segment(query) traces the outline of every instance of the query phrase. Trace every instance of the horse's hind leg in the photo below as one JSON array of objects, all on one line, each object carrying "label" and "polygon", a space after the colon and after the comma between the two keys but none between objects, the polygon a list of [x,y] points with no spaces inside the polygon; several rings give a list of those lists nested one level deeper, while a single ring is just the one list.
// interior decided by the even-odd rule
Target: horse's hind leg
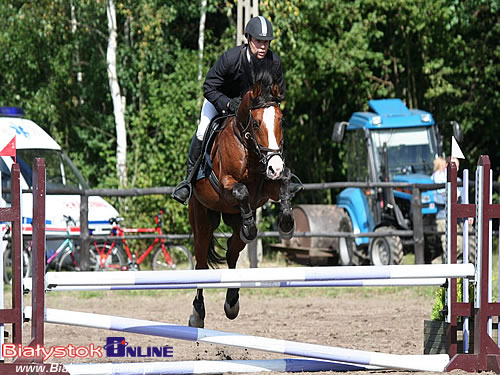
[{"label": "horse's hind leg", "polygon": [[249,193],[248,189],[244,184],[240,183],[236,183],[232,190],[232,194],[233,198],[237,201],[240,208],[241,216],[242,223],[240,231],[240,238],[244,243],[248,243],[252,241],[256,238],[257,234],[257,228],[252,210],[249,203]]},{"label": "horse's hind leg", "polygon": [[[232,227],[233,232],[232,236],[228,239],[227,244],[228,251],[227,252],[227,260],[228,268],[232,269],[236,268],[236,264],[241,250],[245,247],[245,243],[238,235],[241,229],[241,217],[238,215],[223,215],[224,222]],[[239,312],[239,288],[228,288],[224,305],[224,310],[227,317],[232,320],[238,316]]]},{"label": "horse's hind leg", "polygon": [[279,224],[279,228],[280,238],[285,239],[289,239],[293,236],[295,223],[294,220],[291,201],[292,197],[290,191],[290,186],[291,172],[289,168],[284,168],[283,175],[281,180],[280,193],[280,203]]}]

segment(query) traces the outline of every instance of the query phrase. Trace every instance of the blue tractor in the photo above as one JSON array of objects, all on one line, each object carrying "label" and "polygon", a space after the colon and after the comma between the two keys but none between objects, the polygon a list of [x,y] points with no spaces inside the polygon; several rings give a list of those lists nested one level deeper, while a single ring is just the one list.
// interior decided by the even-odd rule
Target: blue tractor
[{"label": "blue tractor", "polygon": [[[407,183],[432,184],[433,160],[443,153],[442,137],[431,113],[416,109],[408,109],[401,99],[369,100],[370,112],[355,112],[348,122],[335,123],[332,136],[333,142],[347,142],[346,155],[348,162],[348,180],[354,182],[403,182]],[[383,232],[412,229],[411,190],[406,188],[387,188],[345,188],[337,197],[337,207],[342,209],[338,227],[339,231],[352,233]],[[383,237],[340,238],[338,244],[339,263],[343,265],[357,265],[370,263],[376,265],[401,264],[404,253],[413,249],[413,240],[395,235]],[[422,191],[421,196],[424,232],[435,230],[435,216],[437,212],[434,191]],[[428,261],[442,254],[442,248],[439,236],[425,236],[425,256]],[[459,125],[452,120],[453,132],[458,141],[461,137]]]}]

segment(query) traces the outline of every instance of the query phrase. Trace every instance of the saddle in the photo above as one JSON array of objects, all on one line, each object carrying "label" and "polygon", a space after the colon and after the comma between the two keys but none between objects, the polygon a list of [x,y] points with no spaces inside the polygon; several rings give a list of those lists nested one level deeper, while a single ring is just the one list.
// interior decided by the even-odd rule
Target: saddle
[{"label": "saddle", "polygon": [[213,167],[211,159],[211,153],[217,134],[225,128],[225,119],[232,115],[218,115],[212,119],[205,133],[202,145],[201,161],[196,177],[196,181],[206,178],[208,179],[215,190],[220,194],[221,194],[219,187],[219,181],[213,170]]}]

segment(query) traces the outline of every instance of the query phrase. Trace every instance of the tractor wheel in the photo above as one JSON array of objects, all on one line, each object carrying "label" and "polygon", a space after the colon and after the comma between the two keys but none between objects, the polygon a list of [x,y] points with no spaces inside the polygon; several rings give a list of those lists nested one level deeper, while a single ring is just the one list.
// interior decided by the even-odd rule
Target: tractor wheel
[{"label": "tractor wheel", "polygon": [[[339,237],[338,240],[339,264],[344,266],[353,265],[362,265],[362,260],[357,251],[355,242],[354,238],[344,237]],[[351,220],[348,214],[344,212],[340,220],[339,225],[339,232],[353,233]]]},{"label": "tractor wheel", "polygon": [[[371,238],[369,246],[370,261],[372,265],[398,265],[402,263],[404,253],[402,244],[399,236],[388,236],[386,237],[375,237]],[[385,232],[395,230],[395,228],[391,226],[387,227],[380,227],[375,230],[375,232]]]}]

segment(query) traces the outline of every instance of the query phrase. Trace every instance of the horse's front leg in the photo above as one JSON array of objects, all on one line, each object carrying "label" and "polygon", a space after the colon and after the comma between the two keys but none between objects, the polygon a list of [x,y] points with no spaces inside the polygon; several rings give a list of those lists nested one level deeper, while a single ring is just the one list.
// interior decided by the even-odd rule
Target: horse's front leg
[{"label": "horse's front leg", "polygon": [[292,197],[290,190],[291,172],[289,168],[285,168],[282,176],[279,195],[280,199],[279,228],[280,238],[287,240],[293,236],[295,224],[293,214],[291,201]]},{"label": "horse's front leg", "polygon": [[241,240],[245,243],[249,243],[254,240],[257,236],[257,228],[256,223],[254,218],[254,214],[249,203],[249,193],[248,189],[244,184],[240,183],[236,183],[233,187],[232,192],[232,196],[237,202],[240,209],[242,223],[240,231],[240,236]]},{"label": "horse's front leg", "polygon": [[197,293],[195,298],[193,301],[193,308],[192,313],[189,318],[189,322],[188,323],[190,327],[204,328],[205,310],[204,300],[203,293],[203,289],[197,289]]}]

